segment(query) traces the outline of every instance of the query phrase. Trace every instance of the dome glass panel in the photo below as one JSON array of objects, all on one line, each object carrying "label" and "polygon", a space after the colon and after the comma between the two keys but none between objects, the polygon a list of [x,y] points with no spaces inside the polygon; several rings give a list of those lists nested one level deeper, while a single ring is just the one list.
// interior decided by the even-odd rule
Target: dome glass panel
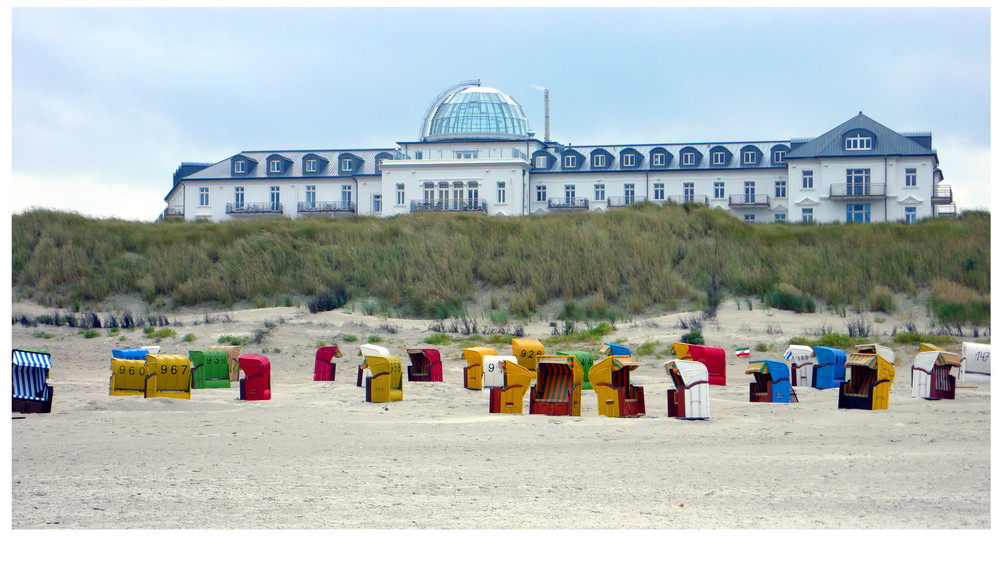
[{"label": "dome glass panel", "polygon": [[520,105],[506,94],[492,88],[480,86],[469,86],[448,96],[432,109],[424,128],[424,141],[461,138],[475,138],[524,139],[528,137],[529,125],[524,112]]}]

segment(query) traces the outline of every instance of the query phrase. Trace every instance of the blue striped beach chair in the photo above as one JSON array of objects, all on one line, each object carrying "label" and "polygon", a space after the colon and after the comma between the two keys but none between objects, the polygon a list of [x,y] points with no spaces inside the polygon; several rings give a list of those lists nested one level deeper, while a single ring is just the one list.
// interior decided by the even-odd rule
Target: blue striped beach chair
[{"label": "blue striped beach chair", "polygon": [[12,364],[12,412],[25,413],[51,413],[53,390],[52,386],[46,383],[51,366],[50,354],[46,353],[24,350],[14,349]]}]

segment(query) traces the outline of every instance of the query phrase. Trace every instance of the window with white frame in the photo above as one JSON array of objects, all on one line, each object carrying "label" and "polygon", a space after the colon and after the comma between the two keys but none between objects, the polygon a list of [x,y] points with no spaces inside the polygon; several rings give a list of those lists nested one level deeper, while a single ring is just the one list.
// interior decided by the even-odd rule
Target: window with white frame
[{"label": "window with white frame", "polygon": [[601,201],[605,200],[605,184],[594,184],[594,200]]},{"label": "window with white frame", "polygon": [[238,210],[244,206],[244,186],[235,186],[234,189],[234,205]]},{"label": "window with white frame", "polygon": [[868,150],[872,148],[872,138],[859,132],[845,138],[845,150]]},{"label": "window with white frame", "polygon": [[279,210],[280,206],[280,186],[270,186],[270,200],[271,210],[275,211]]},{"label": "window with white frame", "polygon": [[565,188],[565,198],[567,203],[574,201],[576,192],[575,189],[575,185],[565,185],[564,190]]},{"label": "window with white frame", "polygon": [[209,187],[199,187],[199,206],[209,206]]},{"label": "window with white frame", "polygon": [[478,150],[464,150],[462,151],[456,151],[456,159],[478,159]]},{"label": "window with white frame", "polygon": [[506,188],[505,181],[497,181],[497,190],[496,203],[506,203]]},{"label": "window with white frame", "polygon": [[631,153],[627,153],[622,155],[622,165],[626,167],[630,167],[635,166],[635,154]]},{"label": "window with white frame", "polygon": [[917,207],[913,206],[908,206],[904,208],[905,216],[905,223],[910,224],[915,223],[917,218]]},{"label": "window with white frame", "polygon": [[690,202],[694,200],[694,182],[685,182],[682,187],[683,191],[683,202]]},{"label": "window with white frame", "polygon": [[686,152],[681,154],[681,164],[683,165],[690,166],[695,164],[695,153],[691,152]]},{"label": "window with white frame", "polygon": [[813,170],[802,170],[802,189],[813,189]]},{"label": "window with white frame", "polygon": [[602,154],[595,154],[592,158],[592,165],[595,167],[604,167],[606,163],[606,155]]},{"label": "window with white frame", "polygon": [[755,223],[755,214],[745,214],[744,217],[744,221],[747,223]]},{"label": "window with white frame", "polygon": [[635,188],[634,184],[624,184],[624,202],[627,206],[635,201]]},{"label": "window with white frame", "polygon": [[342,185],[341,194],[341,201],[344,203],[350,203],[352,200],[352,195],[353,191],[351,185]]},{"label": "window with white frame", "polygon": [[280,173],[282,170],[282,162],[278,159],[270,161],[270,171],[273,173]]},{"label": "window with white frame", "polygon": [[787,185],[785,180],[775,180],[775,198],[783,198],[787,197]]},{"label": "window with white frame", "polygon": [[402,183],[396,183],[396,205],[404,205],[405,199],[405,185]]},{"label": "window with white frame", "polygon": [[745,203],[755,203],[755,181],[744,181],[744,191]]},{"label": "window with white frame", "polygon": [[345,159],[341,161],[341,171],[352,171],[353,169],[353,164],[354,164],[353,160],[347,159]]},{"label": "window with white frame", "polygon": [[782,150],[777,150],[773,152],[773,164],[776,164],[784,162],[786,151]]},{"label": "window with white frame", "polygon": [[722,165],[726,164],[726,154],[721,151],[717,151],[712,153],[712,165]]},{"label": "window with white frame", "polygon": [[372,208],[373,212],[378,213],[382,212],[382,198],[381,194],[373,194],[372,199]]},{"label": "window with white frame", "polygon": [[787,221],[787,217],[786,213],[780,212],[776,212],[774,216],[775,223],[776,222],[785,222]]},{"label": "window with white frame", "polygon": [[423,197],[426,202],[433,202],[434,198],[435,190],[435,186],[433,182],[424,182]]},{"label": "window with white frame", "polygon": [[846,169],[846,195],[871,195],[871,169]]},{"label": "window with white frame", "polygon": [[905,187],[917,187],[917,168],[905,168]]},{"label": "window with white frame", "polygon": [[714,193],[713,197],[717,199],[721,199],[725,197],[725,183],[720,181],[716,181],[718,182],[714,182]]},{"label": "window with white frame", "polygon": [[536,185],[536,202],[547,202],[547,191],[545,185]]},{"label": "window with white frame", "polygon": [[576,165],[576,155],[564,155],[564,159],[563,166],[565,168],[574,168]]},{"label": "window with white frame", "polygon": [[813,208],[802,208],[802,221],[808,223],[814,222],[814,217]]},{"label": "window with white frame", "polygon": [[478,205],[479,195],[479,185],[477,181],[471,181],[468,183],[467,194],[467,200],[472,203]]},{"label": "window with white frame", "polygon": [[307,159],[305,162],[305,172],[317,172],[318,168],[318,164],[316,159]]},{"label": "window with white frame", "polygon": [[653,188],[653,194],[654,200],[663,200],[665,197],[665,189],[663,183],[654,183]]},{"label": "window with white frame", "polygon": [[871,204],[848,204],[846,210],[847,212],[846,223],[869,223],[871,220]]},{"label": "window with white frame", "polygon": [[652,153],[652,165],[657,166],[663,166],[665,163],[665,154],[660,152]]},{"label": "window with white frame", "polygon": [[535,158],[535,168],[545,168],[547,165],[547,160],[548,160],[546,155],[537,155]]},{"label": "window with white frame", "polygon": [[307,185],[305,188],[305,192],[306,206],[309,210],[315,208],[316,198],[316,186],[312,185]]},{"label": "window with white frame", "polygon": [[241,174],[246,173],[247,169],[246,168],[246,161],[242,160],[236,160],[234,163],[234,173]]},{"label": "window with white frame", "polygon": [[748,164],[757,164],[757,153],[751,150],[748,150],[743,153],[743,164],[747,165]]}]

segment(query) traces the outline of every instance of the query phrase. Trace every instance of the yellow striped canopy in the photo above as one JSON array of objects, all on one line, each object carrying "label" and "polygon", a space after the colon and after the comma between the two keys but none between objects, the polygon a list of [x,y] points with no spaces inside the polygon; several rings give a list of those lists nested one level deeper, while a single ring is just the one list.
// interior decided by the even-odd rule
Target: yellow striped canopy
[{"label": "yellow striped canopy", "polygon": [[630,357],[617,357],[612,360],[612,366],[613,370],[619,370],[625,367],[638,367],[638,362],[634,359]]},{"label": "yellow striped canopy", "polygon": [[877,369],[877,364],[878,356],[874,354],[867,354],[851,353],[846,362],[846,366],[860,366],[867,367],[871,369]]},{"label": "yellow striped canopy", "polygon": [[745,373],[748,374],[760,373],[763,374],[769,374],[769,368],[766,362],[762,361],[756,361],[750,363]]},{"label": "yellow striped canopy", "polygon": [[958,355],[953,353],[941,352],[938,356],[936,360],[936,365],[942,365],[961,366],[961,361]]}]

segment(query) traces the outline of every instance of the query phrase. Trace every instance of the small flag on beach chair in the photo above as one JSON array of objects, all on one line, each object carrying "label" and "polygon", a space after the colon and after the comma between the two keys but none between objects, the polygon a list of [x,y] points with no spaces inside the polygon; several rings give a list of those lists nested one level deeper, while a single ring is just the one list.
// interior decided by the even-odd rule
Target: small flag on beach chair
[{"label": "small flag on beach chair", "polygon": [[746,347],[740,347],[736,348],[736,356],[739,357],[744,356],[748,356],[750,355],[750,351],[748,346]]}]

